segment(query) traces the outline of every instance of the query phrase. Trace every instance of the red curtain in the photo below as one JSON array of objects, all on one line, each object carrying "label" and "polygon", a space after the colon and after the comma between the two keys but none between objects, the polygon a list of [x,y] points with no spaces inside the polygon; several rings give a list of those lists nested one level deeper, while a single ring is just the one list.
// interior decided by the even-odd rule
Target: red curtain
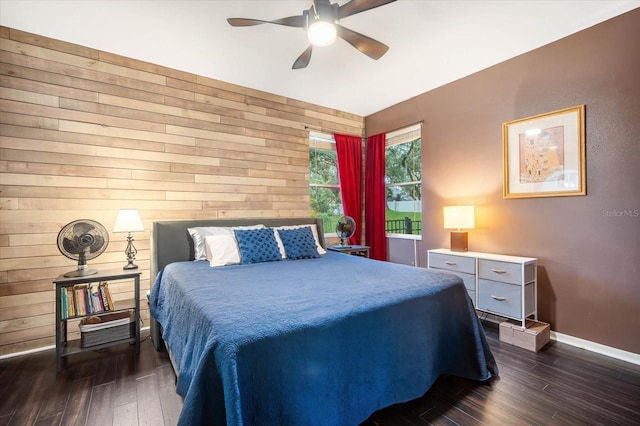
[{"label": "red curtain", "polygon": [[361,244],[361,229],[363,224],[362,219],[362,180],[361,176],[362,164],[362,138],[354,136],[338,134],[334,134],[338,163],[338,167],[344,215],[352,217],[356,223],[356,230],[354,234],[350,239],[349,244]]},{"label": "red curtain", "polygon": [[365,185],[365,221],[366,225],[365,236],[366,243],[370,248],[370,257],[379,260],[387,260],[387,255],[385,229],[386,198],[385,183],[385,148],[386,134],[382,133],[377,135],[371,136],[367,139],[366,154]]}]

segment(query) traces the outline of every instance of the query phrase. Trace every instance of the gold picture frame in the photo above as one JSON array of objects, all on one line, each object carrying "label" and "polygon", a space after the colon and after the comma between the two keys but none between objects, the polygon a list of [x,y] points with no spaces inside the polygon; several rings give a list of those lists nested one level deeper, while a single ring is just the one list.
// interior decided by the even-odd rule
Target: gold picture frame
[{"label": "gold picture frame", "polygon": [[503,194],[504,198],[520,198],[586,195],[585,156],[585,104],[504,123],[503,124],[503,161],[504,175]]}]

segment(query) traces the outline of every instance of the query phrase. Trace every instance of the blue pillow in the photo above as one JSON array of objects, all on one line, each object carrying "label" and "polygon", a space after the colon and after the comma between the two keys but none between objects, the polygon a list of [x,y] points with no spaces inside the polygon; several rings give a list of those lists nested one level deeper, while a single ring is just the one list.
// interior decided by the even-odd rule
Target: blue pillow
[{"label": "blue pillow", "polygon": [[277,231],[284,246],[286,255],[288,259],[301,259],[316,258],[320,257],[312,231],[310,227],[300,227],[302,228],[288,229],[278,229]]},{"label": "blue pillow", "polygon": [[279,248],[272,229],[270,228],[261,228],[263,229],[243,230],[233,230],[238,244],[242,264],[283,260],[282,259]]}]

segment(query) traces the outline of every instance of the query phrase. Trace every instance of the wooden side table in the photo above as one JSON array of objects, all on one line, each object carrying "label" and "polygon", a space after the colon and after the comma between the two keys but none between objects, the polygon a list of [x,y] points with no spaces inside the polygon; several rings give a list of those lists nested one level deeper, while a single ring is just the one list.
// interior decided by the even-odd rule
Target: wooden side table
[{"label": "wooden side table", "polygon": [[354,255],[356,255],[369,258],[369,254],[370,248],[369,246],[359,245],[347,245],[343,246],[338,245],[334,246],[327,247],[328,250]]},{"label": "wooden side table", "polygon": [[[141,272],[137,270],[117,270],[113,271],[101,271],[96,274],[79,277],[66,277],[62,275],[54,280],[56,295],[56,366],[58,373],[62,367],[62,358],[78,353],[95,350],[126,342],[134,344],[136,354],[140,352],[140,329],[139,325],[140,319],[140,278]],[[70,317],[63,316],[61,290],[64,288],[87,284],[120,280],[133,279],[135,300],[125,300],[115,302],[115,309],[87,315],[77,315]],[[78,319],[94,315],[98,316],[125,311],[134,309],[134,335],[127,338],[112,341],[88,347],[82,347],[80,340],[67,341],[67,320]]]}]

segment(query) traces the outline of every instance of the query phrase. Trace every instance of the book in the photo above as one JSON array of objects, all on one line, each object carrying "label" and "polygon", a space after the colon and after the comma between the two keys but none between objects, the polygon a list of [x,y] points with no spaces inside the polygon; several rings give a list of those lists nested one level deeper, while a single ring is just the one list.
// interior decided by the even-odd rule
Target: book
[{"label": "book", "polygon": [[111,294],[108,285],[105,281],[99,284],[99,289],[102,301],[104,307],[104,311],[110,311],[115,310],[114,302],[113,302]]},{"label": "book", "polygon": [[61,286],[60,291],[60,303],[61,317],[62,319],[66,319],[68,314],[67,307],[67,298],[66,300],[67,293],[65,288]]},{"label": "book", "polygon": [[106,295],[109,308],[109,310],[115,310],[115,307],[107,284],[106,282],[104,283],[105,293]]},{"label": "book", "polygon": [[104,308],[101,302],[101,300],[99,294],[99,290],[97,290],[91,294],[92,302],[94,308],[94,312],[96,313],[100,313],[104,311]]},{"label": "book", "polygon": [[109,311],[109,307],[106,294],[105,287],[106,283],[100,283],[99,288],[99,292],[103,309],[103,311]]},{"label": "book", "polygon": [[89,314],[88,305],[86,297],[86,286],[82,286],[81,288],[80,286],[80,291],[82,307],[83,315],[87,315]]},{"label": "book", "polygon": [[87,306],[87,310],[88,314],[92,314],[96,312],[93,305],[93,301],[91,295],[91,285],[87,285],[85,289],[85,295]]},{"label": "book", "polygon": [[73,287],[74,300],[75,304],[75,314],[78,316],[84,315],[84,312],[82,298],[82,291],[81,286],[77,285]]},{"label": "book", "polygon": [[75,316],[75,302],[74,293],[72,287],[67,287],[65,288],[67,295],[67,318]]}]

